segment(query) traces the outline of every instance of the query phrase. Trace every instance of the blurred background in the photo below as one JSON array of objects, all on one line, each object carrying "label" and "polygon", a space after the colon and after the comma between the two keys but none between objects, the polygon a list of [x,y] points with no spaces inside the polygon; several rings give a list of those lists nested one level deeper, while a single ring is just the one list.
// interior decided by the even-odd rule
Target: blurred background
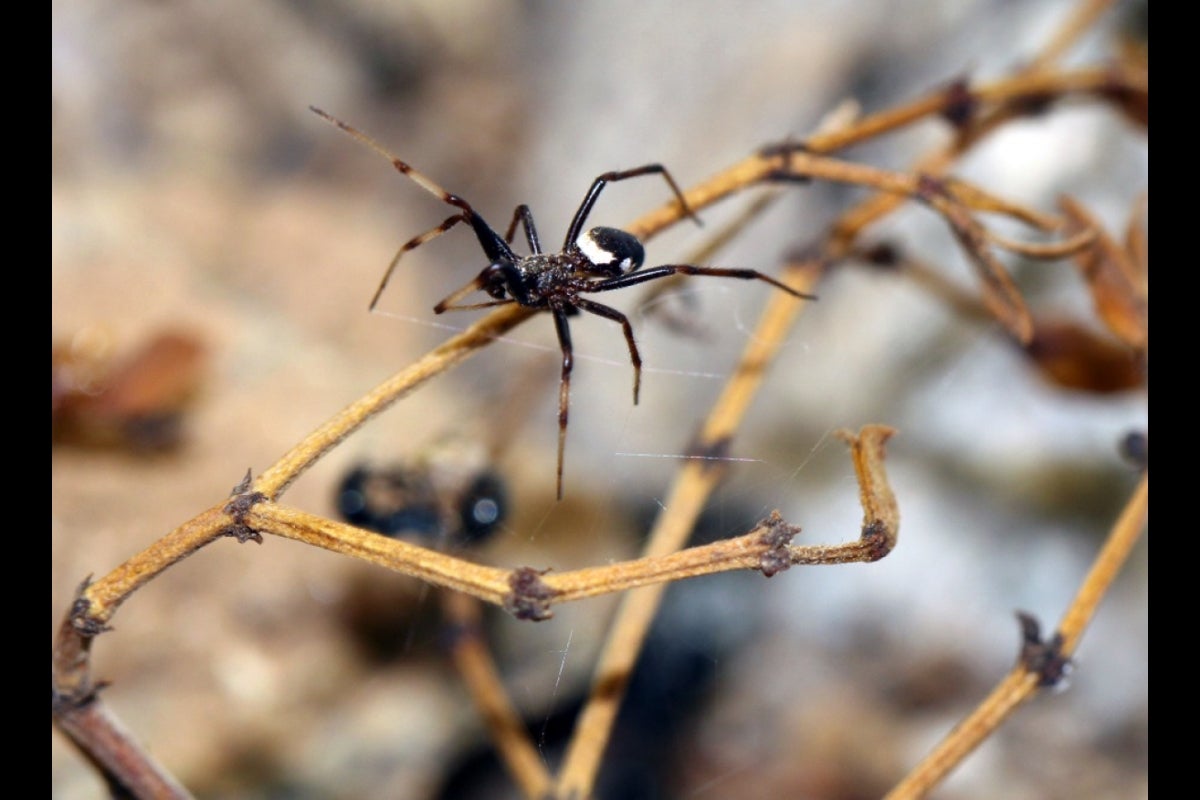
[{"label": "blurred background", "polygon": [[[472,236],[458,229],[405,257],[373,314],[366,307],[398,245],[452,213],[378,156],[307,110],[313,104],[356,126],[457,194],[503,231],[517,203],[530,204],[544,245],[556,248],[593,177],[658,161],[689,187],[771,141],[803,136],[849,97],[870,113],[963,77],[994,79],[1032,56],[1076,4],[1017,0],[812,2],[230,2],[52,4],[52,326],[54,383],[52,631],[86,575],[101,575],[227,494],[250,468],[256,475],[331,415],[475,319],[474,312],[434,316],[431,306],[486,265]],[[1146,390],[1074,392],[1047,383],[995,326],[962,320],[899,277],[850,267],[832,274],[787,342],[731,453],[739,460],[696,534],[697,541],[742,534],[774,507],[805,530],[798,544],[854,539],[861,517],[850,459],[832,431],[876,422],[898,427],[887,462],[902,514],[899,548],[878,564],[717,576],[671,587],[599,781],[599,797],[879,797],[1006,673],[1018,653],[1017,608],[1054,627],[1138,476],[1117,450],[1123,435],[1147,428]],[[260,546],[223,539],[173,568],[129,600],[94,649],[93,668],[114,711],[199,798],[516,797],[492,759],[479,716],[440,649],[435,592],[412,580],[274,537]],[[642,303],[653,284],[604,296],[631,317],[645,364],[640,405],[630,404],[631,369],[619,327],[588,315],[574,318],[575,369],[562,503],[554,500],[558,348],[549,318],[539,316],[369,423],[294,484],[283,502],[333,517],[349,473],[461,458],[503,483],[503,520],[466,556],[502,566],[578,568],[633,556],[662,503],[679,458],[736,363],[770,287],[698,277]],[[1145,797],[1147,790],[1146,544],[1142,543],[1081,644],[1070,690],[1034,700],[952,776],[936,797]],[[956,173],[1047,212],[1065,192],[1082,200],[1118,238],[1148,179],[1145,133],[1099,103],[1078,103],[1013,125],[973,153]],[[552,765],[585,689],[614,598],[558,606],[553,621],[534,625],[492,613],[488,630],[511,693]],[[785,253],[814,240],[862,191],[814,184],[789,189],[709,263],[778,272]],[[939,219],[910,208],[872,231],[971,287],[974,275]],[[1022,264],[1008,258],[1036,310],[1091,319],[1090,300],[1070,263]],[[1145,47],[1146,4],[1116,3],[1067,63],[1102,64],[1124,43]],[[752,200],[751,192],[703,212],[705,229],[683,223],[647,244],[647,264],[679,263]],[[898,170],[950,136],[946,124],[935,120],[841,155]],[[620,226],[669,199],[662,181],[648,177],[608,187],[589,224]],[[103,784],[58,733],[52,733],[54,798],[104,797]]]}]

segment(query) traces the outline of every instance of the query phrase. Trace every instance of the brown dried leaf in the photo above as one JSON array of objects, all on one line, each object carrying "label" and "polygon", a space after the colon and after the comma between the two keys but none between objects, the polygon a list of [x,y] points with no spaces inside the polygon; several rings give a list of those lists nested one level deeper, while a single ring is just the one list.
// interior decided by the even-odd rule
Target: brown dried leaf
[{"label": "brown dried leaf", "polygon": [[52,428],[55,440],[83,444],[120,446],[140,450],[167,449],[179,444],[181,415],[201,383],[207,355],[205,347],[195,335],[180,332],[166,331],[158,334],[135,353],[116,363],[111,358],[97,358],[88,353],[78,353],[65,346],[53,348]]},{"label": "brown dried leaf", "polygon": [[1144,385],[1146,376],[1145,367],[1138,352],[1119,342],[1091,331],[1072,321],[1060,320],[1041,320],[1036,325],[1033,340],[1023,348],[1046,379],[1061,387],[1101,394],[1127,391]]},{"label": "brown dried leaf", "polygon": [[1075,261],[1090,289],[1098,316],[1113,333],[1124,342],[1137,349],[1144,349],[1147,344],[1148,313],[1146,296],[1136,277],[1138,271],[1126,250],[1108,235],[1082,204],[1067,196],[1062,196],[1059,203],[1068,217],[1068,234],[1092,228],[1097,231],[1095,243],[1076,254]]}]

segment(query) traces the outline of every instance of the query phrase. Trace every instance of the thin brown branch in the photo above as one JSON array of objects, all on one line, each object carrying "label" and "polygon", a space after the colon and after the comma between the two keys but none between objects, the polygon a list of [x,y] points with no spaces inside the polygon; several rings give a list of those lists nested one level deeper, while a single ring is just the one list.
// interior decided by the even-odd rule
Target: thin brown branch
[{"label": "thin brown branch", "polygon": [[887,481],[883,464],[886,440],[895,432],[886,426],[867,425],[856,435],[845,430],[837,433],[850,445],[860,489],[860,498],[864,511],[861,539],[841,545],[788,545],[799,529],[785,523],[776,511],[744,535],[663,555],[543,576],[542,580],[553,592],[552,603],[564,602],[657,583],[669,582],[737,569],[761,570],[772,575],[792,565],[826,565],[879,560],[895,546],[899,518],[895,498]]},{"label": "thin brown branch", "polygon": [[1066,20],[1062,23],[1048,42],[1042,47],[1037,55],[1030,63],[1028,69],[1033,71],[1046,69],[1066,54],[1075,43],[1095,25],[1097,21],[1113,4],[1113,0],[1085,0],[1076,5]]},{"label": "thin brown branch", "polygon": [[836,130],[819,132],[804,140],[805,149],[813,153],[834,152],[867,140],[873,140],[924,119],[936,116],[955,116],[966,110],[968,118],[981,111],[977,106],[1019,109],[1023,104],[1079,94],[1090,94],[1114,90],[1114,85],[1128,91],[1137,91],[1145,85],[1142,76],[1132,72],[1121,71],[1116,73],[1108,68],[1084,68],[1086,69],[1021,74],[974,86],[959,82],[898,107],[871,114]]},{"label": "thin brown branch", "polygon": [[463,361],[479,349],[535,314],[533,310],[514,304],[493,312],[437,347],[410,366],[395,375],[340,412],[287,453],[254,481],[253,489],[275,500],[301,474],[327,452],[368,420],[425,382]]},{"label": "thin brown branch", "polygon": [[1076,254],[1093,243],[1097,235],[1095,230],[1090,228],[1079,231],[1068,238],[1057,242],[1038,243],[1024,242],[1014,240],[989,230],[984,232],[987,240],[999,248],[1034,259],[1057,259]]},{"label": "thin brown branch", "polygon": [[[965,719],[887,795],[887,800],[909,800],[923,797],[936,786],[959,764],[997,729],[1018,707],[1033,697],[1045,682],[1044,677],[1021,660],[977,708]],[[1113,527],[1105,543],[1058,626],[1057,650],[1062,659],[1067,659],[1074,651],[1083,632],[1141,534],[1147,520],[1148,476],[1146,472]]]},{"label": "thin brown branch", "polygon": [[443,592],[441,596],[445,622],[450,628],[450,655],[483,718],[502,760],[526,798],[542,798],[552,789],[552,779],[536,749],[522,720],[507,695],[493,659],[482,634],[482,617],[478,600],[456,592]]},{"label": "thin brown branch", "polygon": [[778,534],[781,519],[768,519],[746,535],[710,544],[602,566],[551,574],[533,572],[529,567],[509,570],[479,564],[262,499],[244,512],[241,523],[256,533],[278,535],[355,558],[509,609],[520,616],[542,619],[550,617],[549,606],[637,587],[737,569],[763,569],[764,557],[782,558],[790,564],[830,564],[877,560],[893,548],[898,520],[895,501],[883,471],[884,443],[893,433],[889,427],[868,425],[857,436],[841,430],[838,434],[849,443],[859,481],[864,514],[862,540],[842,545],[785,546]]},{"label": "thin brown branch", "polygon": [[982,301],[988,309],[1018,341],[1024,344],[1032,340],[1033,332],[1033,321],[1022,296],[1005,267],[986,245],[986,230],[960,206],[940,192],[935,190],[928,193],[928,202],[942,213],[960,244],[969,256],[983,282]]},{"label": "thin brown branch", "polygon": [[1076,596],[1060,622],[1057,631],[1063,638],[1062,653],[1069,657],[1075,650],[1084,630],[1093,617],[1098,607],[1140,536],[1147,522],[1148,498],[1148,471],[1142,477],[1134,493],[1123,510]]},{"label": "thin brown branch", "polygon": [[510,590],[509,581],[510,571],[473,563],[433,550],[295,509],[265,501],[254,506],[245,516],[246,524],[257,532],[274,534],[362,560],[421,580],[437,586],[462,592],[501,606]]},{"label": "thin brown branch", "polygon": [[90,635],[100,632],[111,619],[120,605],[135,591],[148,583],[169,567],[226,534],[235,520],[226,510],[226,503],[220,504],[200,513],[125,562],[104,577],[88,585],[70,614],[75,630]]},{"label": "thin brown branch", "polygon": [[55,723],[93,765],[105,781],[113,797],[154,798],[158,800],[186,800],[193,796],[139,744],[112,713],[93,695],[80,701],[67,700],[56,694],[53,702]]}]

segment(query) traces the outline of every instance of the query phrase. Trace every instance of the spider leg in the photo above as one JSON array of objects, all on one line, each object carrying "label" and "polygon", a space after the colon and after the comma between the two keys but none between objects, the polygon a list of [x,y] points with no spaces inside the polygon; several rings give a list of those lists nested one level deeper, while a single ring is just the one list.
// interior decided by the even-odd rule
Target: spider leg
[{"label": "spider leg", "polygon": [[634,369],[633,404],[638,405],[642,361],[633,334],[632,327],[626,315],[616,309],[576,296],[575,303],[579,309],[616,321],[621,324],[628,347],[631,360]]},{"label": "spider leg", "polygon": [[591,292],[615,290],[676,274],[713,276],[760,280],[768,283],[798,298],[816,301],[817,296],[800,292],[769,276],[752,269],[701,267],[690,265],[663,265],[652,268],[596,282],[589,285],[587,291]]},{"label": "spider leg", "polygon": [[512,220],[506,232],[505,241],[511,245],[518,221],[523,223],[527,241],[532,254],[542,254],[539,239],[529,206],[522,204],[516,207]]},{"label": "spider leg", "polygon": [[466,221],[466,213],[454,215],[448,218],[439,225],[412,239],[401,246],[391,261],[369,305],[369,310],[374,310],[396,266],[405,253],[445,233],[459,223]]},{"label": "spider leg", "polygon": [[474,212],[469,203],[446,190],[430,178],[397,157],[366,134],[320,109],[310,106],[312,111],[360,141],[390,161],[397,170],[411,179],[424,189],[444,202],[455,206],[473,216]]},{"label": "spider leg", "polygon": [[502,268],[498,265],[493,264],[483,270],[472,280],[437,303],[434,307],[434,312],[440,314],[448,310],[470,310],[505,305],[516,301],[511,298],[506,298],[465,305],[456,305],[457,301],[471,293],[485,288],[489,284],[489,279],[495,271]]},{"label": "spider leg", "polygon": [[556,486],[558,501],[563,498],[563,484],[562,480],[569,405],[570,379],[573,363],[573,351],[566,309],[557,307],[552,309],[557,334],[563,356],[560,382],[558,419],[559,427]]},{"label": "spider leg", "polygon": [[604,173],[596,178],[578,209],[570,226],[563,246],[564,250],[576,242],[591,211],[600,193],[608,183],[651,174],[660,174],[667,182],[685,214],[693,219],[699,226],[703,224],[688,204],[678,185],[665,167],[660,164],[649,164],[634,169]]},{"label": "spider leg", "polygon": [[465,199],[451,193],[427,176],[397,157],[369,136],[350,125],[315,107],[309,106],[312,111],[369,147],[390,161],[395,169],[412,180],[418,185],[443,202],[460,209],[462,220],[470,223],[482,248],[490,261],[516,258],[511,249],[471,206]]}]

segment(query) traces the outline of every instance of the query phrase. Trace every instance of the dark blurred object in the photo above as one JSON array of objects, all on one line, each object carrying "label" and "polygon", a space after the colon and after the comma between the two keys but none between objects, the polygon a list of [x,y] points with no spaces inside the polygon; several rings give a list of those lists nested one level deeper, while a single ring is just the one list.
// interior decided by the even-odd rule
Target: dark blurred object
[{"label": "dark blurred object", "polygon": [[1125,459],[1139,468],[1144,469],[1148,467],[1148,433],[1140,431],[1130,431],[1122,439],[1118,448]]},{"label": "dark blurred object", "polygon": [[[360,464],[350,469],[338,484],[334,498],[338,516],[349,523],[393,538],[405,538],[440,551],[480,545],[496,533],[509,514],[508,486],[493,467],[489,450],[477,440],[442,440],[411,460],[380,466]],[[426,586],[415,582],[372,573],[350,583],[337,612],[356,646],[370,661],[381,664],[412,656],[437,643],[442,623],[436,604],[425,603]]]},{"label": "dark blurred object", "polygon": [[140,349],[121,359],[112,357],[106,338],[83,330],[67,344],[60,343],[52,345],[52,441],[57,444],[118,448],[141,452],[162,452],[179,446],[183,439],[183,417],[203,380],[207,359],[206,348],[195,334],[166,330],[155,335]]},{"label": "dark blurred object", "polygon": [[506,484],[496,472],[485,465],[459,461],[440,452],[435,457],[378,467],[359,465],[349,471],[338,485],[336,503],[339,515],[347,522],[392,537],[408,535],[443,548],[453,548],[478,543],[490,537],[505,520],[508,510],[508,492]]}]

